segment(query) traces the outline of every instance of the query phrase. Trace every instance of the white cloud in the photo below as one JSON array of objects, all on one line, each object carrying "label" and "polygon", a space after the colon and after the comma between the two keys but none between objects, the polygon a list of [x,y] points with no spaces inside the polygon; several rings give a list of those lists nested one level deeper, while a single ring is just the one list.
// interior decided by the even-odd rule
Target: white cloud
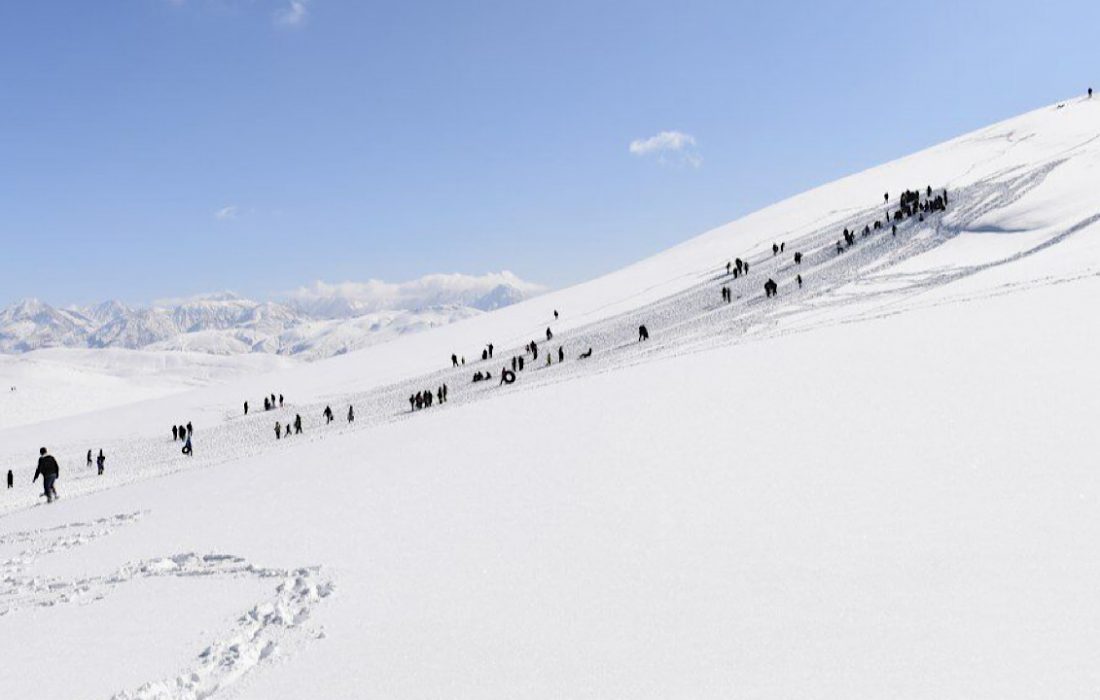
[{"label": "white cloud", "polygon": [[239,208],[235,205],[228,205],[217,210],[214,214],[215,218],[219,220],[225,220],[236,219],[239,215]]},{"label": "white cloud", "polygon": [[295,27],[304,23],[308,16],[308,4],[309,0],[290,0],[287,5],[275,13],[274,20],[277,25],[285,27]]},{"label": "white cloud", "polygon": [[703,160],[696,147],[696,141],[694,137],[681,131],[672,131],[663,131],[649,138],[632,140],[629,146],[630,153],[640,157],[655,157],[659,163],[667,163],[687,165],[693,167],[699,167]]}]

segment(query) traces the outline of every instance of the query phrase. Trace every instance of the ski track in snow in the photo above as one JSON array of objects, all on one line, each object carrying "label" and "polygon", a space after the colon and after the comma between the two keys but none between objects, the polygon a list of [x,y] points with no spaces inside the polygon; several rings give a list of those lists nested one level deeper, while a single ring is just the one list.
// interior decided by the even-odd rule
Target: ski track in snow
[{"label": "ski track in snow", "polygon": [[141,519],[142,511],[84,522],[76,522],[41,530],[13,532],[0,536],[0,547],[17,546],[20,553],[0,563],[0,618],[17,613],[20,609],[68,604],[87,605],[103,599],[117,588],[138,579],[156,577],[249,577],[277,583],[273,595],[244,612],[225,636],[206,647],[188,667],[173,677],[148,683],[135,690],[116,693],[112,700],[190,700],[210,697],[218,691],[230,687],[265,662],[273,661],[283,649],[290,649],[311,638],[324,638],[323,629],[306,627],[314,606],[334,592],[334,585],[317,566],[292,569],[262,568],[236,555],[186,553],[128,563],[108,574],[83,577],[73,580],[34,574],[33,567],[43,557],[87,544]]},{"label": "ski track in snow", "polygon": [[[1015,168],[951,192],[947,211],[929,214],[922,223],[914,217],[899,223],[897,237],[891,235],[889,225],[864,237],[861,230],[885,213],[881,206],[834,211],[803,230],[775,236],[786,243],[786,252],[774,257],[769,247],[729,255],[751,261],[750,273],[737,279],[725,274],[725,260],[714,260],[714,267],[687,274],[695,283],[650,304],[584,325],[544,342],[548,318],[533,323],[527,336],[497,339],[494,358],[440,371],[395,384],[267,411],[255,411],[246,417],[227,410],[221,424],[195,430],[193,458],[180,455],[180,444],[164,437],[117,439],[99,444],[108,456],[107,477],[97,477],[94,468],[65,469],[57,486],[67,498],[186,469],[217,467],[244,458],[390,422],[418,417],[409,410],[409,394],[449,384],[449,403],[426,409],[435,412],[473,401],[575,379],[669,356],[682,355],[838,324],[884,317],[923,307],[919,296],[998,265],[1018,262],[1100,221],[1100,212],[1026,250],[997,261],[916,273],[890,272],[897,265],[933,250],[963,232],[974,229],[979,219],[1014,203],[1043,182],[1067,157],[1063,155],[1025,171]],[[540,344],[538,361],[529,360],[514,385],[499,387],[500,372],[531,338]],[[26,446],[0,446],[0,469],[25,467]],[[274,422],[289,425],[297,412],[303,416],[304,434],[275,441]],[[1051,278],[952,299],[954,303],[1066,280]],[[24,491],[0,506],[0,513],[34,505],[34,496]],[[86,444],[66,443],[63,435],[52,444],[53,454],[84,454]],[[856,233],[856,244],[837,255],[835,244],[845,226]],[[768,277],[779,282],[779,298],[766,300],[761,288]],[[471,376],[479,369],[491,371],[493,380],[472,385]],[[637,327],[644,322],[650,330],[651,341],[637,343]],[[326,426],[320,412],[329,404],[338,418]],[[732,304],[720,302],[719,287],[731,287]],[[356,421],[350,425],[343,420],[349,403],[355,407]],[[555,361],[559,344],[566,348],[566,363]],[[589,346],[595,351],[590,359],[577,359]],[[803,252],[802,265],[793,264],[794,252]],[[804,289],[794,284],[797,273],[804,275]],[[547,352],[553,354],[554,365],[544,365]],[[440,348],[441,361],[451,349]]]}]

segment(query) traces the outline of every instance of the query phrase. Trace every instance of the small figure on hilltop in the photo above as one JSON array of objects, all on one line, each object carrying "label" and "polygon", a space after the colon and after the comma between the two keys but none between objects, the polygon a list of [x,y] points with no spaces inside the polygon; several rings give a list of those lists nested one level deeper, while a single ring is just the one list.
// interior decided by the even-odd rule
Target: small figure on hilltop
[{"label": "small figure on hilltop", "polygon": [[32,483],[36,482],[40,474],[43,478],[43,483],[44,493],[48,503],[52,503],[58,497],[55,486],[55,482],[59,477],[59,468],[58,464],[52,455],[47,454],[47,448],[41,447],[36,471],[32,480]]},{"label": "small figure on hilltop", "polygon": [[779,245],[775,243],[774,242],[772,247],[773,253],[773,257],[778,254],[779,250]]},{"label": "small figure on hilltop", "polygon": [[764,287],[765,291],[766,297],[772,297],[777,295],[777,283],[773,280],[769,278],[765,283]]},{"label": "small figure on hilltop", "polygon": [[274,427],[275,434],[277,440],[281,439],[282,435],[281,423],[277,420]]},{"label": "small figure on hilltop", "polygon": [[249,405],[247,401],[245,401],[243,405],[243,411],[245,416],[247,416],[248,415]]},{"label": "small figure on hilltop", "polygon": [[14,477],[13,472],[10,468],[7,473],[7,488],[9,489],[13,488],[14,484]]},{"label": "small figure on hilltop", "polygon": [[189,420],[186,425],[186,429],[188,437],[190,437],[193,433],[193,428],[192,424]]},{"label": "small figure on hilltop", "polygon": [[1087,91],[1088,97],[1088,99],[1091,99],[1093,94],[1093,90],[1090,86]]},{"label": "small figure on hilltop", "polygon": [[546,337],[547,341],[551,340],[553,337],[553,335],[551,330],[548,326],[546,329]]},{"label": "small figure on hilltop", "polygon": [[347,423],[353,423],[355,419],[354,411],[353,406],[349,405],[347,416]]},{"label": "small figure on hilltop", "polygon": [[178,432],[178,427],[175,425],[172,426],[173,441],[175,441],[179,439]]},{"label": "small figure on hilltop", "polygon": [[105,456],[101,448],[96,459],[97,469],[98,475],[103,475],[105,467]]},{"label": "small figure on hilltop", "polygon": [[295,434],[302,434],[302,420],[300,414],[296,414],[294,422],[294,426]]},{"label": "small figure on hilltop", "polygon": [[326,425],[331,423],[333,420],[333,413],[330,406],[326,406],[323,412],[323,416],[326,421]]},{"label": "small figure on hilltop", "polygon": [[564,351],[562,346],[559,346],[558,351],[558,362],[560,363],[564,362],[565,356]]},{"label": "small figure on hilltop", "polygon": [[452,366],[456,368],[460,366],[459,365],[458,358],[456,354],[452,354],[451,357],[452,362]]},{"label": "small figure on hilltop", "polygon": [[802,278],[800,274],[796,274],[796,279],[799,289],[801,289],[802,288],[803,282]]},{"label": "small figure on hilltop", "polygon": [[92,455],[92,451],[90,448],[87,452],[86,461],[86,465],[90,467],[92,463],[93,459]]},{"label": "small figure on hilltop", "polygon": [[802,253],[800,252],[795,252],[794,257],[794,261],[796,265],[800,265],[802,260]]},{"label": "small figure on hilltop", "polygon": [[553,313],[555,321],[556,320],[559,318],[559,312],[555,309]]},{"label": "small figure on hilltop", "polygon": [[646,341],[649,339],[649,334],[648,330],[644,324],[639,326],[638,334],[639,332],[639,342]]}]

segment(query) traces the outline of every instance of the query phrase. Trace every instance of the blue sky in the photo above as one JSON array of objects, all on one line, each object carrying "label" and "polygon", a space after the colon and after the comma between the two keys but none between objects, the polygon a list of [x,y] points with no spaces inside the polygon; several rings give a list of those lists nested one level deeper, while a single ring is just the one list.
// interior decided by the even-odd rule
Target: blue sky
[{"label": "blue sky", "polygon": [[60,304],[114,298],[135,302],[223,289],[264,297],[315,280],[407,279],[431,272],[510,270],[533,281],[561,287],[609,271],[784,197],[1100,84],[1099,2],[925,2],[905,7],[877,2],[604,2],[285,0],[44,0],[0,3],[0,305],[30,295]]}]

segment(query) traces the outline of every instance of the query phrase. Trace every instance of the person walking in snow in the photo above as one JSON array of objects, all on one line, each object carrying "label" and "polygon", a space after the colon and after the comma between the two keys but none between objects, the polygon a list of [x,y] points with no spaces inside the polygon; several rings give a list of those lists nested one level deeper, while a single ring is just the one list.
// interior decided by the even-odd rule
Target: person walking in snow
[{"label": "person walking in snow", "polygon": [[452,362],[452,366],[456,368],[460,366],[459,365],[458,358],[456,354],[452,354],[451,356]]},{"label": "person walking in snow", "polygon": [[190,421],[187,422],[186,428],[188,437],[190,437],[193,433],[193,427]]},{"label": "person walking in snow", "polygon": [[803,288],[802,287],[803,282],[800,274],[796,274],[796,279],[799,289]]},{"label": "person walking in snow", "polygon": [[302,420],[300,414],[296,414],[294,422],[294,426],[295,434],[302,434]]},{"label": "person walking in snow", "polygon": [[178,433],[178,429],[176,425],[173,425],[172,427],[173,441],[175,441],[179,438]]},{"label": "person walking in snow", "polygon": [[558,351],[558,362],[560,363],[564,362],[565,354],[562,346],[559,346]]},{"label": "person walking in snow", "polygon": [[648,330],[644,324],[639,326],[639,342],[646,341],[649,339],[649,334]]},{"label": "person walking in snow", "polygon": [[323,412],[323,416],[326,420],[326,425],[331,423],[333,419],[333,413],[330,407],[326,406]]},{"label": "person walking in snow", "polygon": [[90,467],[92,464],[92,451],[90,448],[87,452],[86,461],[86,466]]},{"label": "person walking in snow", "polygon": [[548,342],[552,339],[553,335],[550,327],[546,327],[546,338]]},{"label": "person walking in snow", "polygon": [[41,447],[36,471],[32,480],[32,483],[36,482],[40,474],[43,478],[43,489],[48,503],[52,503],[58,496],[56,491],[55,482],[59,477],[59,465],[52,455],[47,454],[47,448]]},{"label": "person walking in snow", "polygon": [[284,403],[284,398],[282,394],[279,394],[279,404],[280,408],[283,407]]},{"label": "person walking in snow", "polygon": [[530,345],[532,356],[532,361],[536,361],[538,357],[538,347],[536,341],[531,341]]},{"label": "person walking in snow", "polygon": [[349,405],[347,416],[347,423],[353,423],[355,419],[353,406]]},{"label": "person walking in snow", "polygon": [[244,411],[244,415],[247,416],[248,412],[249,406],[247,401],[245,401],[243,405]]},{"label": "person walking in snow", "polygon": [[271,408],[269,399],[266,396],[264,399],[264,410],[268,412]]},{"label": "person walking in snow", "polygon": [[277,441],[282,437],[281,425],[279,421],[276,421],[274,429]]},{"label": "person walking in snow", "polygon": [[409,399],[410,407],[410,412],[414,411],[415,409],[415,394],[411,395],[410,395]]},{"label": "person walking in snow", "polygon": [[779,248],[778,244],[773,243],[772,249],[773,251],[773,257],[778,254],[779,250]]},{"label": "person walking in snow", "polygon": [[13,472],[10,468],[7,473],[7,488],[12,489],[14,485],[14,477]]},{"label": "person walking in snow", "polygon": [[192,446],[192,442],[190,436],[186,436],[185,443],[181,451],[181,453],[190,457],[193,453]]},{"label": "person walking in snow", "polygon": [[96,459],[97,469],[98,475],[103,475],[105,466],[105,457],[101,448]]},{"label": "person walking in snow", "polygon": [[553,313],[555,321],[556,320],[559,318],[559,312],[555,309]]}]

